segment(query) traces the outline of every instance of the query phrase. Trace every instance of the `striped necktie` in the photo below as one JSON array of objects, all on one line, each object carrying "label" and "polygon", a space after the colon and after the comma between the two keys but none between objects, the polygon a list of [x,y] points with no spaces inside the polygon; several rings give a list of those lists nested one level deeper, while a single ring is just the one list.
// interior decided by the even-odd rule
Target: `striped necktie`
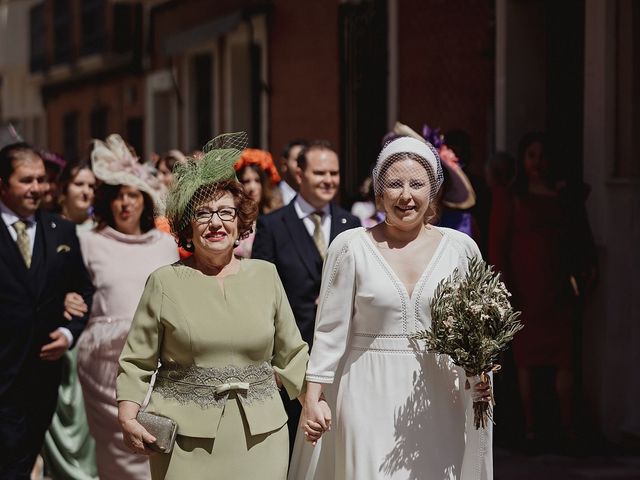
[{"label": "striped necktie", "polygon": [[313,240],[323,260],[325,257],[327,247],[326,246],[324,234],[322,228],[322,220],[324,212],[320,211],[316,211],[311,214],[311,218],[314,224]]},{"label": "striped necktie", "polygon": [[22,220],[17,220],[19,221],[14,222],[13,226],[17,234],[16,242],[19,250],[27,267],[30,268],[31,262],[31,243],[27,231],[27,227],[28,223]]}]

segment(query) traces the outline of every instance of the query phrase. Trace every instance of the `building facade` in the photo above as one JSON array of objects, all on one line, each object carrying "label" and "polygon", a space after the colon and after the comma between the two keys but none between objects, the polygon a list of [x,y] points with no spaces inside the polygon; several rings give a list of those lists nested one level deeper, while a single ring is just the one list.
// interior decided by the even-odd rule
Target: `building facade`
[{"label": "building facade", "polygon": [[11,123],[24,137],[37,144],[42,145],[47,144],[46,119],[45,110],[42,102],[41,89],[42,80],[40,76],[32,74],[30,66],[31,46],[34,43],[28,26],[31,20],[31,13],[33,8],[37,9],[41,2],[33,0],[27,0],[19,2],[11,2],[7,0],[0,0],[0,124]]}]

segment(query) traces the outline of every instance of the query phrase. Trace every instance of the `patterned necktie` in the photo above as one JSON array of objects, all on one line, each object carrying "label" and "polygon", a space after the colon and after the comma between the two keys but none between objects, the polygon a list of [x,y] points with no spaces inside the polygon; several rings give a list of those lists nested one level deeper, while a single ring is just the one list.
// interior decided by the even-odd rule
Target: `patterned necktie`
[{"label": "patterned necktie", "polygon": [[317,211],[311,214],[311,218],[314,224],[313,240],[320,254],[323,259],[325,258],[326,250],[326,246],[325,239],[321,224],[324,213],[325,212]]},{"label": "patterned necktie", "polygon": [[19,220],[12,224],[17,234],[16,242],[19,250],[27,267],[30,268],[31,262],[31,245],[29,237],[27,233],[27,221]]}]

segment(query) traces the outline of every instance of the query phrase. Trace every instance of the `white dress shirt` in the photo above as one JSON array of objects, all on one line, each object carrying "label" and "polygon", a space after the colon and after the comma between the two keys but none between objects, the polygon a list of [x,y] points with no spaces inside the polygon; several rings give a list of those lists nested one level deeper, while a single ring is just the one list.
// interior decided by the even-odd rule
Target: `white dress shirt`
[{"label": "white dress shirt", "polygon": [[280,190],[283,202],[283,205],[287,205],[294,199],[298,192],[294,189],[283,179],[278,185],[279,190]]},{"label": "white dress shirt", "polygon": [[14,223],[19,220],[23,220],[26,224],[26,230],[30,243],[31,254],[33,257],[33,249],[35,241],[36,229],[35,214],[24,218],[17,215],[11,210],[0,200],[0,213],[5,224],[13,240],[17,242],[17,231],[15,230]]},{"label": "white dress shirt", "polygon": [[[5,205],[1,200],[0,202],[0,214],[13,240],[17,242],[17,233],[13,224],[18,220],[22,220],[26,222],[26,229],[30,242],[31,254],[33,257],[33,250],[35,242],[36,230],[36,225],[35,214],[24,218],[19,216]],[[70,330],[64,327],[59,327],[57,330],[64,334],[67,339],[70,347],[73,343],[73,336]]]},{"label": "white dress shirt", "polygon": [[[314,212],[319,211],[300,196],[299,194],[294,201],[294,205],[297,215],[303,222],[310,236],[313,237],[315,228],[315,224],[311,216]],[[320,210],[324,213],[321,220],[321,226],[325,241],[325,245],[329,245],[330,241],[331,227],[331,212],[330,205],[328,204]]]}]

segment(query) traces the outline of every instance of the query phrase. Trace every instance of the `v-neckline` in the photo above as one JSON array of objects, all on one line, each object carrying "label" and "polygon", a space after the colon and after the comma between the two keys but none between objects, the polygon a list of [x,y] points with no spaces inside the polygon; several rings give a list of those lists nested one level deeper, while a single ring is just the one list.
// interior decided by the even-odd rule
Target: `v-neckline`
[{"label": "v-neckline", "polygon": [[363,234],[366,238],[367,241],[384,268],[401,287],[404,294],[411,304],[414,300],[414,295],[427,276],[435,260],[439,255],[440,251],[445,243],[446,235],[442,230],[434,226],[431,227],[434,228],[442,235],[435,250],[434,251],[432,256],[423,270],[421,274],[415,283],[410,295],[407,288],[407,287],[380,251],[379,247],[375,243],[369,234],[367,229],[363,229]]}]

